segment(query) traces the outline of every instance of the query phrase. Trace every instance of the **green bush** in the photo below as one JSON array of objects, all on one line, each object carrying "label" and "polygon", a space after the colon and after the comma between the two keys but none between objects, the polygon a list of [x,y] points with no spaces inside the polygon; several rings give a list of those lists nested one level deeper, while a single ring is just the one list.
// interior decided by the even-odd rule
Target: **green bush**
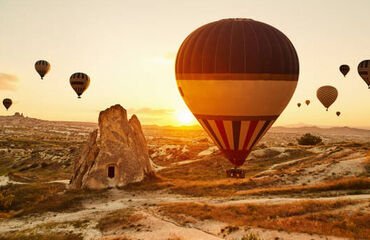
[{"label": "green bush", "polygon": [[304,134],[301,138],[297,139],[299,145],[316,145],[322,142],[322,141],[321,137],[312,135],[309,133],[305,133],[307,134]]}]

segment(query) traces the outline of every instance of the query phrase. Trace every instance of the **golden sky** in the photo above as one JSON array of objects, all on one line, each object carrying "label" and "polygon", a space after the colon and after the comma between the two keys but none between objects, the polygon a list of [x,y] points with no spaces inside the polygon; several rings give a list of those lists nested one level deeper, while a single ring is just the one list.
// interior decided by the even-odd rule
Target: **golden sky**
[{"label": "golden sky", "polygon": [[[274,126],[302,123],[316,125],[337,126],[370,127],[370,91],[357,73],[357,65],[362,60],[370,58],[370,29],[368,25],[370,1],[366,0],[314,0],[310,1],[284,0],[185,0],[107,1],[49,0],[0,0],[0,98],[11,97],[14,103],[8,113],[0,107],[0,115],[8,115],[21,112],[28,116],[51,120],[97,121],[99,111],[117,103],[128,109],[129,114],[136,113],[144,124],[173,125],[194,124],[177,90],[174,71],[174,61],[178,48],[187,35],[197,28],[209,22],[224,18],[237,17],[250,18],[270,24],[285,33],[296,48],[300,62],[300,76],[297,89],[290,103]],[[327,113],[316,97],[316,88],[329,84],[335,86],[339,92],[338,98]],[[76,71],[86,72],[92,81],[89,88],[79,100],[69,84],[69,76]],[[51,69],[42,82],[34,69],[34,62],[42,58],[50,62]],[[345,79],[338,69],[343,62],[352,68]],[[296,108],[297,101],[302,103],[307,99],[311,99],[311,106]],[[339,119],[335,114],[336,110],[343,112]]]}]

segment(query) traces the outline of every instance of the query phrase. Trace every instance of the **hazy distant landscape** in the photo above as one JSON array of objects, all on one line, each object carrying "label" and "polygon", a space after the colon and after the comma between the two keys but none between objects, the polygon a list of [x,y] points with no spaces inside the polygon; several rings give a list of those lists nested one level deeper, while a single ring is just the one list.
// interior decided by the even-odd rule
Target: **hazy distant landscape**
[{"label": "hazy distant landscape", "polygon": [[[243,167],[248,172],[245,179],[226,179],[225,171],[233,166],[220,153],[205,132],[198,127],[173,127],[143,126],[156,176],[141,183],[130,184],[122,189],[110,189],[103,191],[71,191],[66,189],[73,172],[73,163],[78,158],[89,133],[98,126],[94,123],[72,122],[55,122],[29,118],[18,115],[0,117],[0,162],[1,206],[0,239],[22,239],[23,234],[44,238],[63,239],[248,239],[256,235],[263,239],[314,239],[367,238],[370,233],[367,225],[370,219],[370,130],[347,128],[334,128],[302,127],[297,128],[275,127],[271,129],[248,158]],[[316,146],[299,146],[296,139],[308,132],[323,138],[323,143]]]}]

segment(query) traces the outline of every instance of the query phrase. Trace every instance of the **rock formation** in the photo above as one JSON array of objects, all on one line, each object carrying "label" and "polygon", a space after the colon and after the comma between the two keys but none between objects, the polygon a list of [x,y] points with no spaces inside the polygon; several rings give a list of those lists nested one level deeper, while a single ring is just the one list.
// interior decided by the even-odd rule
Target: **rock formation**
[{"label": "rock formation", "polygon": [[71,180],[70,189],[77,189],[85,188],[90,189],[102,189],[112,187],[120,187],[133,182],[138,182],[144,179],[145,175],[151,175],[153,172],[149,158],[146,140],[142,130],[141,125],[137,117],[134,114],[128,122],[127,117],[126,109],[119,105],[115,105],[101,112],[99,116],[99,132],[100,137],[98,137],[98,129],[92,132],[82,152],[80,159],[75,162],[74,169],[74,175]]}]

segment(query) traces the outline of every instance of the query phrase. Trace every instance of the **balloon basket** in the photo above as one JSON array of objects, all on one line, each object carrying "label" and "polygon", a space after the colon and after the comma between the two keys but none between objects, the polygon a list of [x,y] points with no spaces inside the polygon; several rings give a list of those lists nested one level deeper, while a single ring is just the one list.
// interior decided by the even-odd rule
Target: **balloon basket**
[{"label": "balloon basket", "polygon": [[234,168],[226,170],[226,174],[228,178],[245,178],[245,176],[246,170],[243,169]]}]

